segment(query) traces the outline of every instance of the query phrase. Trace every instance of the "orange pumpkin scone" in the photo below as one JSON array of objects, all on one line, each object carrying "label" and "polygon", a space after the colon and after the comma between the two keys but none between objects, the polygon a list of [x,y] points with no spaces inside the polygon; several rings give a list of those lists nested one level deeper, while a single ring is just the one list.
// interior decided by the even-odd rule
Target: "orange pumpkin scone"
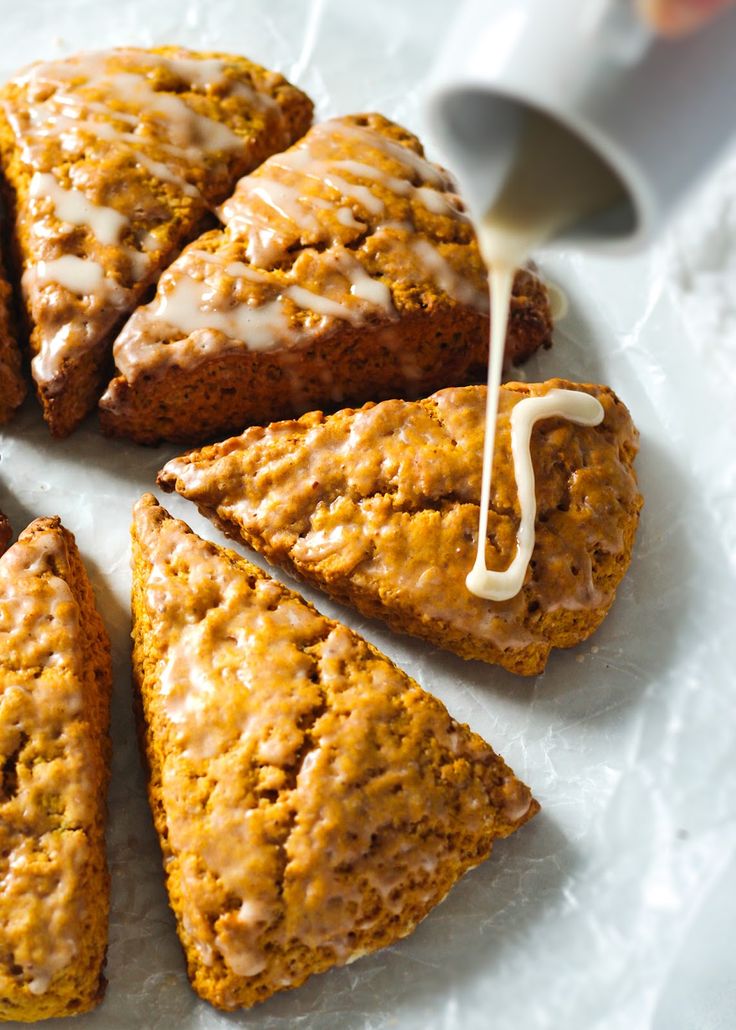
[{"label": "orange pumpkin scone", "polygon": [[109,759],[108,714],[112,675],[109,643],[73,537],[56,518],[41,518],[32,523],[0,559],[0,885],[0,1020],[30,1021],[85,1012],[99,1003],[104,992],[103,966],[106,952],[109,897],[104,831]]},{"label": "orange pumpkin scone", "polygon": [[444,706],[347,627],[332,621],[237,554],[200,539],[183,523],[174,519],[149,495],[136,504],[133,529],[134,676],[141,702],[151,805],[162,849],[168,889],[193,986],[202,997],[222,1009],[246,1008],[333,966],[344,964],[409,934],[465,871],[487,858],[494,840],[510,834],[539,810],[529,791],[481,738],[451,718]]},{"label": "orange pumpkin scone", "polygon": [[211,207],[227,198],[239,177],[301,136],[311,122],[312,102],[281,76],[238,56],[193,52],[177,46],[150,50],[126,48],[83,54],[30,66],[0,90],[0,149],[14,224],[15,264],[20,271],[33,359],[33,373],[46,418],[54,436],[65,436],[94,408],[111,369],[110,347],[117,330],[182,246],[201,231]]},{"label": "orange pumpkin scone", "polygon": [[[205,234],[187,248],[161,279],[155,299],[133,315],[113,346],[118,373],[100,402],[104,430],[148,444],[164,439],[195,442],[319,407],[399,396],[415,396],[460,381],[488,362],[488,281],[472,226],[447,172],[425,160],[420,142],[411,133],[378,114],[343,116],[316,126],[286,153],[275,155],[239,183],[234,195],[219,209],[225,227]],[[545,287],[530,271],[521,271],[516,278],[507,346],[509,360],[520,360],[549,341],[552,321]]]},{"label": "orange pumpkin scone", "polygon": [[20,351],[16,340],[11,312],[12,304],[12,291],[6,277],[3,261],[0,253],[0,425],[7,423],[26,395],[26,383],[22,372]]},{"label": "orange pumpkin scone", "polygon": [[585,427],[555,416],[537,423],[531,437],[531,462],[536,481],[535,545],[521,591],[506,601],[489,601],[470,593],[465,582],[477,548],[486,394],[485,386],[451,388],[414,403],[394,400],[326,416],[316,411],[300,419],[247,430],[243,435],[169,461],[158,477],[161,486],[191,499],[228,534],[245,542],[271,561],[401,631],[423,637],[466,658],[481,659],[529,676],[542,672],[552,647],[569,647],[588,637],[603,620],[630,560],[641,501],[632,465],[639,440],[627,410],[609,388],[553,380],[540,384],[508,383],[501,391],[486,552],[488,569],[506,570],[515,556],[520,518],[515,465],[511,453],[511,414],[521,401],[559,388],[586,391],[601,401],[604,417],[600,425]]}]

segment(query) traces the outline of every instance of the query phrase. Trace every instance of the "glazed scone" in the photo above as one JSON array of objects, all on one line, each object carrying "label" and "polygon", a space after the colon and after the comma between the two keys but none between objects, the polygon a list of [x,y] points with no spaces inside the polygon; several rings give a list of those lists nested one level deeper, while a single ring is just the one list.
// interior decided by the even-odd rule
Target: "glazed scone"
[{"label": "glazed scone", "polygon": [[608,388],[553,380],[540,384],[509,383],[501,389],[486,560],[489,569],[506,569],[515,555],[519,508],[510,443],[510,416],[517,402],[556,388],[588,391],[600,400],[606,416],[600,426],[586,428],[560,418],[545,419],[534,428],[531,451],[537,494],[536,544],[521,592],[506,602],[486,601],[470,593],[465,584],[477,547],[486,390],[479,386],[449,388],[417,402],[389,401],[327,416],[315,411],[300,419],[247,430],[243,435],[169,461],[158,477],[160,485],[192,500],[228,534],[245,542],[273,562],[398,630],[420,636],[463,657],[484,660],[528,676],[542,672],[552,647],[569,647],[588,637],[603,620],[630,560],[641,501],[632,465],[639,437],[624,406]]},{"label": "glazed scone", "polygon": [[311,121],[312,101],[280,76],[237,56],[194,52],[173,46],[152,50],[127,48],[78,55],[29,67],[0,90],[0,148],[14,220],[15,262],[20,271],[37,388],[52,434],[66,436],[96,404],[111,368],[110,349],[115,333],[182,246],[200,232],[211,208],[229,195],[238,178],[303,134]]},{"label": "glazed scone", "polygon": [[26,385],[21,366],[21,357],[15,334],[11,312],[12,304],[12,291],[6,277],[4,263],[0,253],[0,425],[7,423],[26,395]]},{"label": "glazed scone", "polygon": [[199,538],[183,523],[172,518],[149,494],[135,506],[133,530],[133,662],[149,770],[149,797],[163,853],[168,889],[193,986],[204,999],[223,1009],[247,1007],[333,966],[343,964],[408,934],[465,871],[487,858],[495,839],[509,835],[539,810],[529,791],[481,738],[451,718],[443,705],[345,626],[328,619],[242,557]]},{"label": "glazed scone", "polygon": [[112,675],[109,643],[73,536],[62,527],[58,518],[41,518],[32,523],[0,559],[0,909],[0,1019],[28,1021],[80,1013],[93,1008],[103,997],[105,981],[102,973],[107,943],[109,884],[105,853],[105,802],[109,763],[108,714]]},{"label": "glazed scone", "polygon": [[[103,429],[148,444],[164,439],[196,442],[319,407],[399,396],[414,396],[461,381],[487,358],[489,324],[486,274],[471,225],[447,173],[424,159],[418,138],[378,114],[341,117],[316,126],[286,153],[273,156],[238,184],[235,194],[219,209],[225,227],[205,234],[188,247],[161,279],[155,300],[135,313],[113,345],[118,372],[101,402]],[[508,356],[519,359],[550,340],[551,320],[546,292],[538,279],[526,271],[518,276],[512,307]]]}]

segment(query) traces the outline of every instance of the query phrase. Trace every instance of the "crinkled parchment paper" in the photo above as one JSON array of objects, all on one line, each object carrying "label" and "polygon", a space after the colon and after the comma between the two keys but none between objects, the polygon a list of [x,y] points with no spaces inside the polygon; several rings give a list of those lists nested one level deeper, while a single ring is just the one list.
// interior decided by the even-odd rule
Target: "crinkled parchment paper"
[{"label": "crinkled parchment paper", "polygon": [[[93,419],[67,442],[51,442],[33,400],[0,436],[0,502],[18,530],[38,514],[58,513],[77,536],[113,639],[115,657],[114,754],[109,836],[113,902],[106,1002],[96,1013],[74,1020],[77,1030],[260,1028],[264,1030],[349,1030],[355,1028],[538,1030],[706,1030],[736,1026],[736,988],[733,968],[736,916],[736,704],[736,162],[729,163],[703,189],[665,240],[647,256],[621,260],[551,254],[541,266],[570,296],[570,313],[558,328],[555,346],[523,370],[527,379],[560,376],[612,384],[631,409],[643,437],[638,467],[646,505],[633,563],[610,616],[591,642],[553,657],[546,674],[533,682],[405,640],[307,590],[320,609],[356,627],[493,744],[534,789],[544,812],[459,884],[408,940],[240,1015],[224,1016],[198,1000],[189,988],[166,899],[130,715],[128,526],[130,507],[175,448],[143,449],[100,438]],[[2,0],[2,76],[28,61],[92,47],[173,42],[242,52],[291,76],[317,100],[319,116],[376,108],[421,131],[420,86],[453,6],[437,0],[311,2],[307,0],[95,0]],[[185,501],[168,498],[166,504],[206,537],[222,539]]]}]

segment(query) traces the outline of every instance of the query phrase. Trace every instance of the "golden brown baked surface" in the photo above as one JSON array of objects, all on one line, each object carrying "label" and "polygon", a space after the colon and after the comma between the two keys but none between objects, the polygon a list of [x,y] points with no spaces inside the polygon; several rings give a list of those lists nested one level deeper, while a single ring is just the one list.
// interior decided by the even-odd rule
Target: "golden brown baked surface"
[{"label": "golden brown baked surface", "polygon": [[0,934],[0,1019],[28,1021],[83,1012],[100,1002],[105,984],[102,972],[106,948],[109,888],[104,839],[105,805],[109,758],[108,715],[111,681],[110,647],[73,536],[62,527],[58,518],[41,518],[32,523],[0,560]]},{"label": "golden brown baked surface", "polygon": [[[411,133],[378,114],[345,116],[315,126],[286,153],[275,155],[239,183],[233,196],[219,209],[225,227],[205,234],[189,246],[162,277],[155,299],[132,316],[113,346],[118,373],[101,402],[103,429],[147,444],[161,439],[198,441],[318,407],[400,396],[419,396],[438,387],[467,380],[468,374],[486,363],[488,343],[487,280],[472,227],[447,173],[424,159],[421,144]],[[537,278],[525,271],[517,277],[508,342],[509,357],[519,360],[550,340],[551,320],[546,292]]]},{"label": "golden brown baked surface", "polygon": [[641,502],[632,465],[639,439],[628,412],[609,388],[553,380],[540,384],[508,383],[501,391],[486,559],[488,569],[507,569],[515,552],[519,514],[514,469],[510,453],[510,413],[520,399],[559,387],[585,390],[599,399],[606,414],[601,426],[586,428],[557,417],[538,422],[531,439],[537,502],[535,549],[522,591],[506,602],[486,601],[470,593],[464,583],[476,553],[486,392],[484,387],[449,388],[418,402],[389,401],[327,416],[315,411],[298,420],[248,429],[243,435],[170,461],[159,475],[159,484],[192,500],[229,535],[239,538],[277,564],[369,615],[385,619],[393,628],[417,635],[468,658],[478,658],[530,676],[543,670],[552,647],[568,647],[580,642],[597,628],[613,601],[615,590],[629,563]]},{"label": "golden brown baked surface", "polygon": [[135,507],[133,531],[134,675],[142,702],[151,805],[164,856],[167,884],[194,989],[221,1009],[247,1007],[336,964],[341,964],[407,935],[466,870],[488,857],[494,839],[508,835],[539,810],[529,791],[481,738],[451,718],[442,704],[346,627],[331,621],[240,556],[200,539],[147,495]]},{"label": "golden brown baked surface", "polygon": [[15,260],[22,277],[35,380],[52,433],[65,436],[96,404],[102,383],[109,377],[110,344],[116,330],[183,245],[200,231],[211,206],[227,198],[238,178],[305,132],[311,120],[312,102],[282,77],[238,56],[193,52],[174,46],[151,50],[129,48],[82,54],[29,67],[0,90],[0,151],[15,217]]},{"label": "golden brown baked surface", "polygon": [[11,312],[12,304],[12,291],[6,277],[6,272],[3,260],[0,253],[0,426],[10,419],[25,397],[26,385],[21,366],[21,358],[15,334]]}]

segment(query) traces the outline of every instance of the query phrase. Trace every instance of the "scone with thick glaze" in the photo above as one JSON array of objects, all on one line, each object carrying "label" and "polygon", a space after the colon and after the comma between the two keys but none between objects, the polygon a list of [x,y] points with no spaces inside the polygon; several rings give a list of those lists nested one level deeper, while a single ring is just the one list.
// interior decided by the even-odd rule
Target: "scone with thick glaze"
[{"label": "scone with thick glaze", "polygon": [[542,672],[552,647],[569,647],[587,638],[603,620],[630,560],[641,501],[633,468],[639,438],[626,408],[609,388],[553,380],[540,384],[509,383],[501,389],[486,555],[488,569],[506,570],[516,553],[519,507],[510,438],[511,412],[522,399],[558,388],[588,391],[602,403],[605,417],[600,425],[588,428],[557,417],[538,422],[530,439],[537,500],[534,550],[521,592],[507,601],[488,601],[471,594],[464,583],[477,551],[486,390],[478,386],[446,389],[418,402],[388,401],[326,416],[319,412],[260,428],[170,461],[159,475],[159,484],[192,500],[228,534],[245,542],[273,562],[398,630],[420,636],[463,657],[481,659],[529,676]]},{"label": "scone with thick glaze", "polygon": [[85,1012],[100,1002],[104,991],[103,965],[106,951],[109,895],[104,833],[109,759],[108,714],[111,685],[111,665],[109,643],[73,537],[56,518],[41,518],[32,523],[0,559],[0,906],[0,1020],[30,1021]]},{"label": "scone with thick glaze", "polygon": [[94,406],[111,369],[110,350],[116,331],[185,243],[201,232],[211,208],[230,194],[238,178],[301,136],[311,122],[312,101],[280,76],[237,56],[194,52],[175,46],[152,50],[127,48],[78,55],[30,66],[0,90],[0,149],[14,221],[14,258],[22,283],[37,388],[52,434],[66,436]]},{"label": "scone with thick glaze", "polygon": [[249,1006],[333,966],[350,961],[409,934],[465,871],[487,858],[495,839],[509,835],[538,811],[529,791],[483,740],[450,717],[444,706],[348,628],[328,619],[242,557],[199,538],[183,523],[174,519],[149,495],[136,505],[133,529],[134,676],[140,698],[152,810],[163,853],[168,888],[194,989],[223,1010]]},{"label": "scone with thick glaze", "polygon": [[7,279],[3,259],[0,253],[0,425],[8,422],[25,397],[26,385],[21,366],[21,357],[16,338],[12,314],[12,289]]},{"label": "scone with thick glaze", "polygon": [[[417,137],[378,114],[344,116],[316,126],[288,152],[274,156],[239,183],[234,194],[219,210],[225,227],[208,233],[189,246],[161,279],[155,300],[135,313],[113,345],[118,373],[101,402],[102,426],[108,432],[149,444],[163,439],[197,442],[312,409],[398,396],[415,396],[462,381],[488,361],[488,282],[471,224],[447,172],[426,160]],[[551,320],[546,290],[532,272],[522,271],[516,278],[507,346],[509,360],[520,360],[550,340]]]}]

